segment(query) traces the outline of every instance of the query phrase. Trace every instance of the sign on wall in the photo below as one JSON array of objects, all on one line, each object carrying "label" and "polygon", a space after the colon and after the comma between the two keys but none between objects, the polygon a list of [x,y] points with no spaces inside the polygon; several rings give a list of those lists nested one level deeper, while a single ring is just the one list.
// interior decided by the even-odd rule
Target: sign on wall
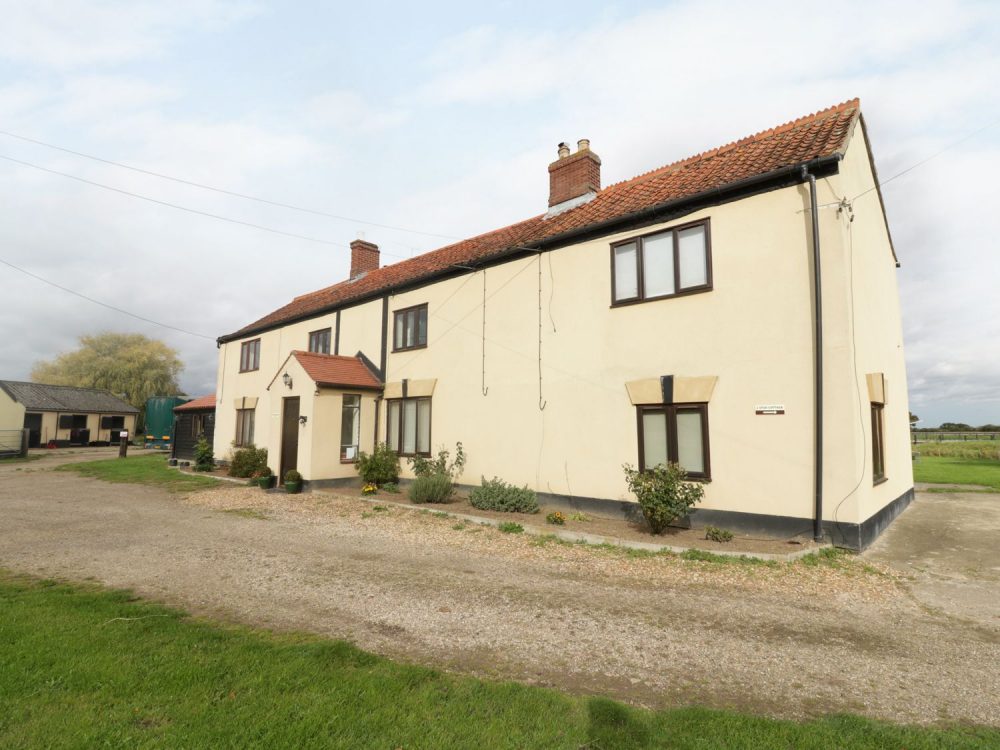
[{"label": "sign on wall", "polygon": [[785,406],[782,404],[760,404],[755,406],[755,415],[783,415],[785,412]]}]

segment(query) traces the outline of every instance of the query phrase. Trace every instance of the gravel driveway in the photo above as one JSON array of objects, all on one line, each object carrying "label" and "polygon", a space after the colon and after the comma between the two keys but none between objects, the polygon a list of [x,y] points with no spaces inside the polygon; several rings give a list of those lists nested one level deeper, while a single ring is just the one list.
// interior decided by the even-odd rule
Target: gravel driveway
[{"label": "gravel driveway", "polygon": [[840,571],[794,564],[769,567],[693,562],[667,558],[636,559],[620,553],[548,543],[437,517],[400,510],[377,511],[361,500],[318,494],[290,497],[234,486],[181,498],[149,487],[109,484],[32,466],[0,473],[0,566],[35,574],[123,586],[198,614],[272,628],[304,630],[347,639],[381,654],[464,672],[611,695],[655,708],[693,703],[795,718],[844,711],[904,722],[966,721],[1000,726],[1000,628],[987,618],[955,617],[921,604],[896,577],[865,572],[859,561]]}]

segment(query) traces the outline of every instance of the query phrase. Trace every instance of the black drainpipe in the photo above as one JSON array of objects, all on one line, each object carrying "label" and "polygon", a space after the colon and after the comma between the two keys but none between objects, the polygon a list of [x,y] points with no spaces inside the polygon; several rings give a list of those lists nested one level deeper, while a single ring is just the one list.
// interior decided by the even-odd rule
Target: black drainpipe
[{"label": "black drainpipe", "polygon": [[815,479],[814,540],[818,542],[824,540],[823,525],[823,351],[820,240],[817,199],[816,179],[804,165],[801,176],[809,182],[810,192],[810,211],[812,219],[812,241],[814,296],[814,390],[815,412]]}]

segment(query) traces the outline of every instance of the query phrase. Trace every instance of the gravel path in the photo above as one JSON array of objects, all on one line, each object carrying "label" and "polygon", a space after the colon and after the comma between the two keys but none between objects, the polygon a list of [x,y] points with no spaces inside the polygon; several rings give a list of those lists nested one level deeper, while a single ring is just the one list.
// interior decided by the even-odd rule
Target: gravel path
[{"label": "gravel path", "polygon": [[693,703],[795,718],[844,711],[904,722],[965,721],[1000,726],[1000,629],[985,621],[950,617],[920,605],[894,576],[865,572],[860,561],[837,570],[795,564],[772,567],[690,562],[667,558],[636,559],[620,553],[554,544],[436,517],[402,510],[376,511],[364,501],[320,493],[290,497],[234,486],[181,498],[147,487],[108,484],[67,473],[28,470],[0,476],[0,566],[31,573],[122,586],[202,615],[282,629],[298,629],[343,638],[385,655],[490,677],[511,678],[581,692],[603,693],[655,707]]}]

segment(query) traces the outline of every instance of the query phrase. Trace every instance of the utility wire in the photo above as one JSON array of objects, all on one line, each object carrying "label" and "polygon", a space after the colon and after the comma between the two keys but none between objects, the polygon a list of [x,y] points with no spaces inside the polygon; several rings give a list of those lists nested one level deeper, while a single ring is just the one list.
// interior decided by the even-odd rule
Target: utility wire
[{"label": "utility wire", "polygon": [[89,154],[6,131],[0,129],[0,134],[16,139],[105,164],[189,186],[276,207],[292,210],[304,213],[396,231],[432,237],[455,240],[462,238],[401,227],[354,218],[242,193],[197,182],[138,167]]},{"label": "utility wire", "polygon": [[147,323],[200,338],[215,341],[215,337],[191,331],[153,320],[93,298],[49,280],[0,258],[0,263],[48,285],[100,306]]},{"label": "utility wire", "polygon": [[912,171],[925,164],[951,149],[969,140],[983,132],[999,124],[1000,120],[994,120],[986,125],[947,145],[938,151],[897,173],[891,177],[878,183],[874,186],[855,196],[850,200],[852,201],[875,190]]},{"label": "utility wire", "polygon": [[[298,234],[197,209],[161,200],[115,187],[18,159],[0,153],[0,159],[31,168],[77,181],[89,185],[159,205],[206,217],[252,228],[279,235],[335,247],[345,250],[350,248],[339,243],[319,238]],[[406,259],[402,256],[386,253],[395,257]]]}]

